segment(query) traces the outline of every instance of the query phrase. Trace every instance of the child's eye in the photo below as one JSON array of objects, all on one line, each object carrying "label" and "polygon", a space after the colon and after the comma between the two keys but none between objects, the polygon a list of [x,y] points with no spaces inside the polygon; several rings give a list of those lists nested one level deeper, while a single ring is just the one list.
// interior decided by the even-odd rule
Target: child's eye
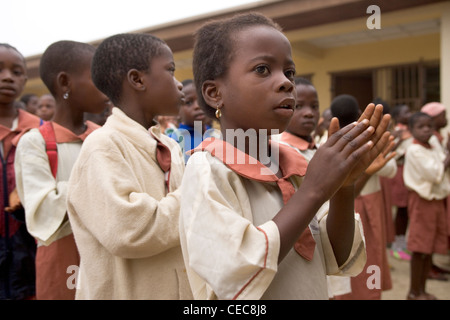
[{"label": "child's eye", "polygon": [[260,65],[256,67],[255,70],[258,74],[265,75],[269,73],[269,69],[268,66],[264,65]]},{"label": "child's eye", "polygon": [[285,76],[292,81],[294,80],[295,74],[296,73],[295,70],[288,70],[285,72]]}]

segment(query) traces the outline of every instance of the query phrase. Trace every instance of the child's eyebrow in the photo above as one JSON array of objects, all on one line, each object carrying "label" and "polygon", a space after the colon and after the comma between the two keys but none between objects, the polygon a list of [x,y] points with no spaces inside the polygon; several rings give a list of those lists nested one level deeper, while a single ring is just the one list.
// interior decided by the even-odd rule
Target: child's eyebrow
[{"label": "child's eyebrow", "polygon": [[[274,56],[270,55],[259,55],[261,56],[257,56],[251,59],[250,62],[254,62],[262,60],[270,62],[276,62],[276,58]],[[296,65],[292,59],[286,59],[286,64],[288,64],[294,66]]]}]

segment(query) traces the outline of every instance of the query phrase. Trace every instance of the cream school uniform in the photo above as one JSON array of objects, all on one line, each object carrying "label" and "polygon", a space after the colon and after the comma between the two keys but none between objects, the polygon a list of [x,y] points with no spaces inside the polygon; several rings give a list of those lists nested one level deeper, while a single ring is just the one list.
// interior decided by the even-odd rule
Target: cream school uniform
[{"label": "cream school uniform", "polygon": [[84,140],[89,134],[100,126],[87,120],[87,130],[82,134],[78,136],[66,128],[56,123],[52,123],[56,138],[58,162],[56,180],[50,169],[49,160],[46,150],[46,144],[41,133],[35,128],[23,135],[17,146],[15,161],[16,183],[17,191],[25,210],[25,215],[28,232],[37,240],[36,267],[36,299],[56,300],[75,299],[75,290],[67,287],[68,267],[79,265],[79,256],[72,233],[72,229],[67,214],[66,200],[67,194],[67,185],[73,165],[77,158]]},{"label": "cream school uniform", "polygon": [[178,224],[180,207],[178,190],[184,170],[184,159],[179,146],[173,139],[161,134],[159,126],[153,126],[150,131],[129,117],[121,110],[115,107],[104,125],[86,139],[69,181],[68,212],[81,258],[76,299],[191,299],[192,295],[189,286],[180,246]]},{"label": "cream school uniform", "polygon": [[15,165],[17,189],[19,196],[26,211],[26,218],[27,228],[30,233],[37,241],[39,246],[44,245],[48,246],[53,242],[72,233],[71,227],[66,215],[66,207],[67,185],[73,165],[78,156],[84,139],[99,126],[87,120],[87,130],[82,135],[77,136],[67,129],[57,124],[53,123],[57,143],[58,165],[56,179],[54,178],[50,169],[44,138],[36,127],[23,135],[18,144],[16,152]]},{"label": "cream school uniform", "polygon": [[410,189],[416,192],[423,198],[427,200],[440,200],[446,198],[450,193],[450,174],[449,170],[445,170],[443,163],[445,156],[441,147],[431,141],[430,147],[425,147],[419,143],[413,143],[408,147],[405,159],[404,181],[406,186]]},{"label": "cream school uniform", "polygon": [[446,156],[438,145],[424,145],[414,139],[414,142],[408,149],[406,154],[404,174],[405,184],[409,189],[409,203],[411,207],[409,214],[410,219],[408,237],[408,249],[414,252],[419,252],[427,254],[437,253],[446,254],[448,251],[448,236],[446,224],[446,217],[445,200],[450,194],[450,171],[444,167],[443,162]]},{"label": "cream school uniform", "polygon": [[278,260],[280,241],[279,231],[272,219],[298,187],[305,172],[307,163],[299,161],[298,153],[291,148],[274,142],[271,143],[279,153],[279,165],[284,177],[279,179],[261,163],[236,149],[222,140],[209,138],[196,148],[187,164],[181,187],[180,239],[191,286],[195,299],[328,299],[326,274],[355,275],[361,271],[366,260],[361,223],[355,219],[355,233],[351,253],[348,259],[342,266],[338,266],[326,231],[327,205],[323,206],[311,222],[309,228],[315,240],[308,255],[293,248],[278,266]]}]

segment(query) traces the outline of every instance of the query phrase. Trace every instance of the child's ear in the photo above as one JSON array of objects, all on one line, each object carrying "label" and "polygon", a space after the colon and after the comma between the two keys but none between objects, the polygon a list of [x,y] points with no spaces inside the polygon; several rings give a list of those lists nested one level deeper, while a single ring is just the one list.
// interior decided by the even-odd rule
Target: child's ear
[{"label": "child's ear", "polygon": [[206,103],[210,106],[215,107],[218,105],[222,104],[222,96],[221,96],[217,82],[213,80],[208,80],[203,83],[202,87],[202,91],[203,97]]},{"label": "child's ear", "polygon": [[70,92],[71,81],[70,76],[70,75],[65,72],[59,72],[56,78],[57,87],[60,89],[56,90],[62,92],[62,94]]},{"label": "child's ear", "polygon": [[146,89],[142,78],[142,73],[139,71],[135,69],[130,69],[127,74],[127,80],[130,85],[135,89],[141,91],[145,90]]}]

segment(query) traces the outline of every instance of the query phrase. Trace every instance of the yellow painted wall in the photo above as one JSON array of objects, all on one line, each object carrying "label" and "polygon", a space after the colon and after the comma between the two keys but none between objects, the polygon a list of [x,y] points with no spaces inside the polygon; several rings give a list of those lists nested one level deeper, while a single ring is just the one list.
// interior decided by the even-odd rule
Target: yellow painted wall
[{"label": "yellow painted wall", "polygon": [[323,56],[320,58],[315,58],[307,59],[294,54],[294,59],[298,74],[313,74],[312,80],[317,89],[322,110],[328,107],[331,101],[331,77],[330,73],[334,72],[349,71],[412,63],[416,63],[420,61],[435,61],[440,59],[440,34],[432,34],[421,36],[389,40],[364,44],[331,48],[323,51]]}]

